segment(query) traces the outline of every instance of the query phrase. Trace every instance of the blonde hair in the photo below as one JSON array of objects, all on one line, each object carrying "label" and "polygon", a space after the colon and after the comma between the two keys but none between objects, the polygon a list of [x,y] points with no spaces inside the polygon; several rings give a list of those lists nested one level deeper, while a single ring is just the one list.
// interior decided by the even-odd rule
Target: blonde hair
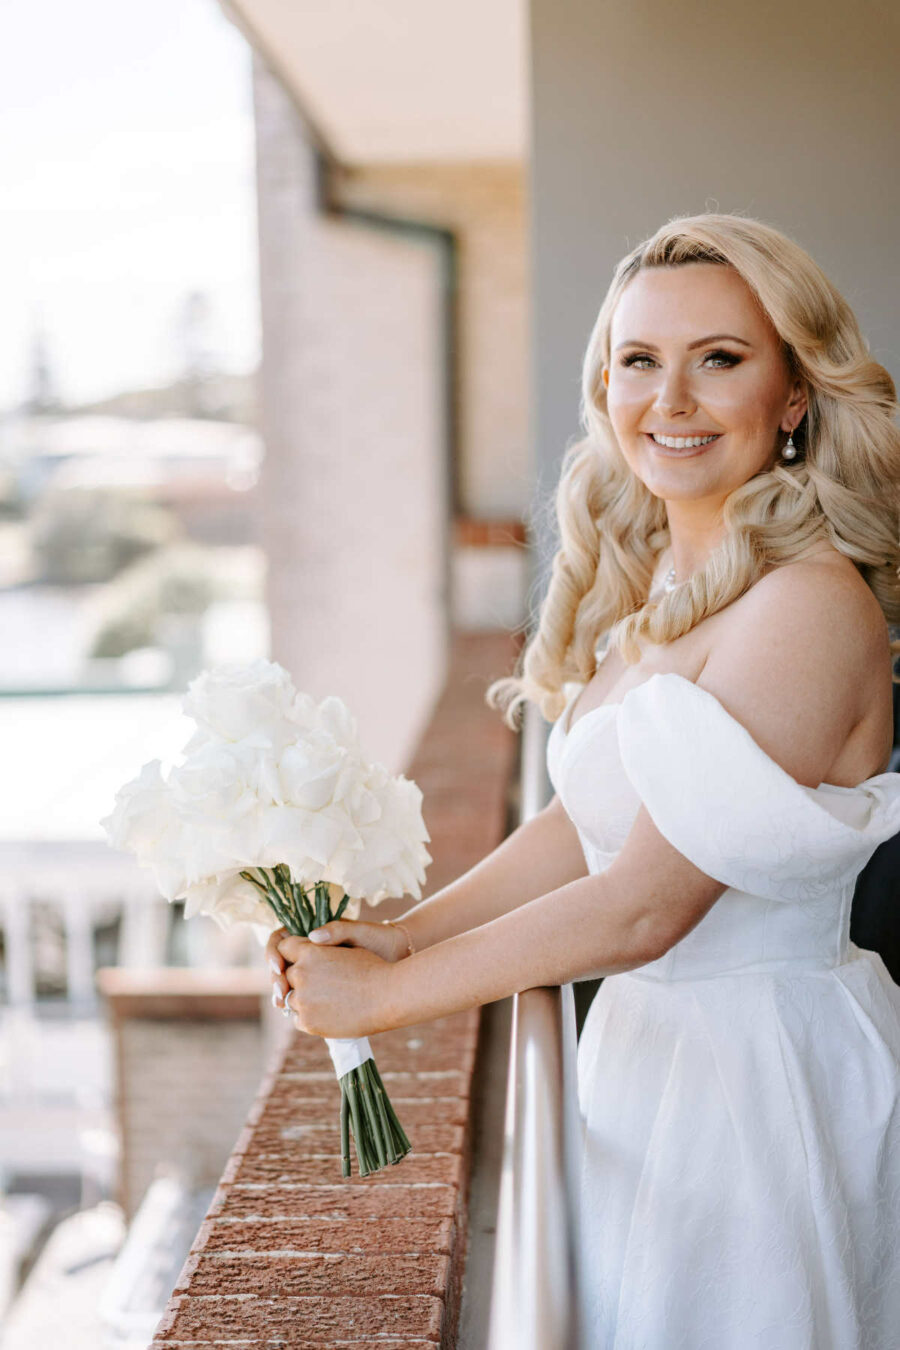
[{"label": "blonde hair", "polygon": [[[485,697],[516,728],[518,707],[532,699],[547,720],[555,720],[566,706],[562,686],[568,681],[586,682],[596,671],[596,648],[603,637],[630,664],[640,659],[639,639],[669,643],[740,596],[770,567],[791,562],[818,540],[826,540],[853,561],[878,600],[889,626],[900,621],[900,430],[895,426],[896,390],[889,372],[871,357],[852,309],[806,251],[779,231],[759,221],[731,214],[705,214],[671,220],[619,262],[588,342],[582,373],[581,423],[586,435],[565,450],[554,502],[560,540],[534,633],[520,654],[515,675],[492,682]],[[723,509],[725,535],[690,581],[650,602],[647,595],[659,555],[669,542],[666,507],[630,469],[620,451],[607,412],[602,367],[609,364],[611,319],[624,287],[639,270],[701,261],[732,266],[750,287],[782,341],[790,372],[807,384],[808,410],[793,436],[799,456],[759,472],[729,494]]]}]

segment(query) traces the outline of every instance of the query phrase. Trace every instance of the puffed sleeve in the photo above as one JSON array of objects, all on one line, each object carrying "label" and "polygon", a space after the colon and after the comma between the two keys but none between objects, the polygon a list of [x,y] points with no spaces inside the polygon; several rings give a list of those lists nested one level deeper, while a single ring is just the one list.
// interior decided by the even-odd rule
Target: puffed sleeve
[{"label": "puffed sleeve", "polygon": [[814,789],[801,784],[763,751],[743,724],[726,711],[715,696],[678,674],[658,673],[626,693],[617,713],[619,751],[626,774],[660,832],[700,870],[731,887],[770,899],[811,900],[853,883],[878,845],[900,831],[900,773],[882,773],[852,788],[823,784]]}]

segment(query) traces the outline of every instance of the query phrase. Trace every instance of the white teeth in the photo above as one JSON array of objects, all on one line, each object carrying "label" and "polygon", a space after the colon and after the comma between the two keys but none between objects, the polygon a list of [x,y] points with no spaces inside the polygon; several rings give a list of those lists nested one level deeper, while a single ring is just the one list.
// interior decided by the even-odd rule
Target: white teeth
[{"label": "white teeth", "polygon": [[688,438],[678,437],[659,436],[652,434],[654,441],[669,448],[694,448],[709,443],[718,437],[715,435]]}]

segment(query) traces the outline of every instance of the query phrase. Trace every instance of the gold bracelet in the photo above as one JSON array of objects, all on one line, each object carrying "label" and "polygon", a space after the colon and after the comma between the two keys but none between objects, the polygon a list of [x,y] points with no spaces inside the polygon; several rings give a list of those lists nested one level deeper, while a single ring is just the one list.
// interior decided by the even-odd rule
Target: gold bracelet
[{"label": "gold bracelet", "polygon": [[415,951],[414,945],[406,926],[398,921],[382,920],[383,923],[400,929],[406,937],[408,948],[404,958],[413,955]]}]

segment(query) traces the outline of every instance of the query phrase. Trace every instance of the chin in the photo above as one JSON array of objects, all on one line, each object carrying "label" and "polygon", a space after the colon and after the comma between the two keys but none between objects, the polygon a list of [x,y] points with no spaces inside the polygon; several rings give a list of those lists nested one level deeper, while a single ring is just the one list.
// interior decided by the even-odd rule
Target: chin
[{"label": "chin", "polygon": [[732,488],[721,485],[716,475],[690,475],[690,481],[687,474],[682,470],[666,474],[639,475],[645,486],[654,496],[671,500],[686,500],[701,499],[710,495],[727,493]]}]

